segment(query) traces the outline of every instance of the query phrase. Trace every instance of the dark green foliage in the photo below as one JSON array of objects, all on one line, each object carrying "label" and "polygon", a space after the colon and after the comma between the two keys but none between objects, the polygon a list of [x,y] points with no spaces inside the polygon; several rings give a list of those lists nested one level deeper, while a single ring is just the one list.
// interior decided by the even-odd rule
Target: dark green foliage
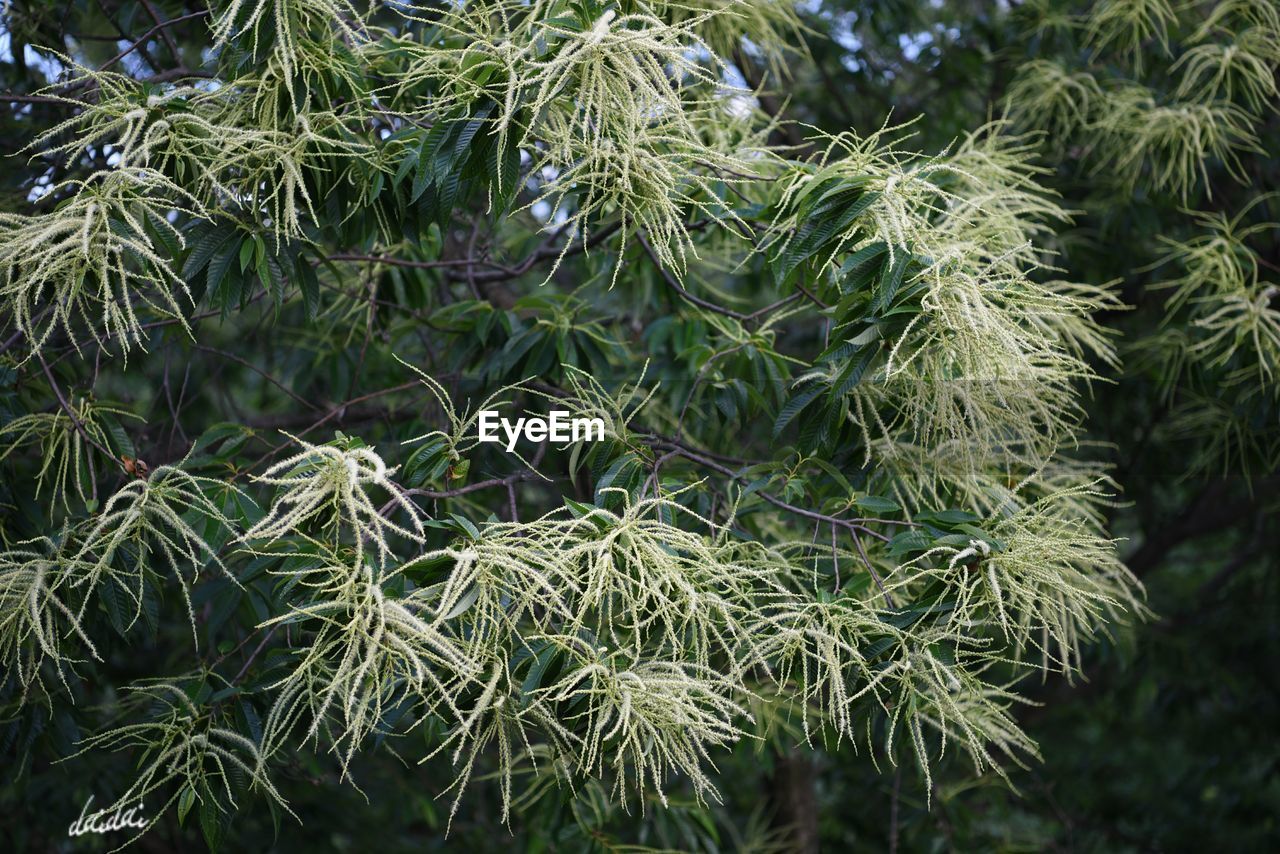
[{"label": "dark green foliage", "polygon": [[[1269,850],[1279,833],[1274,699],[1279,340],[1266,338],[1277,268],[1274,88],[1254,74],[1207,98],[1177,83],[1192,46],[1272,26],[1272,1],[1193,4],[1133,25],[1126,2],[1034,4],[578,2],[353,7],[340,0],[232,4],[47,2],[8,6],[0,62],[0,230],[5,266],[0,282],[0,829],[15,850],[108,849],[129,835],[66,837],[89,795],[99,809],[143,781],[150,827],[137,844],[164,850],[813,850],[1182,850]],[[531,415],[562,407],[607,424],[600,443],[477,445],[476,410]],[[1097,77],[1090,113],[1063,108],[1037,60]],[[1204,236],[1224,233],[1234,268],[1203,247]],[[1272,70],[1278,61],[1254,38],[1241,40]],[[1161,110],[1196,101],[1182,124]],[[1116,552],[1148,589],[1146,605]],[[1150,86],[1150,104],[1122,82]]]}]

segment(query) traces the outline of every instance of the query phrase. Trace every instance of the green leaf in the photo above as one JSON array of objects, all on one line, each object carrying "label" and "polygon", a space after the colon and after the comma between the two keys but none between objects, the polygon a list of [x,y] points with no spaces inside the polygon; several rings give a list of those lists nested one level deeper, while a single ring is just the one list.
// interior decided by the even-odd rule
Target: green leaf
[{"label": "green leaf", "polygon": [[[228,305],[231,300],[220,300],[222,286],[233,262],[239,257],[239,246],[233,241],[227,241],[217,251],[209,264],[207,274],[207,289],[206,296],[212,305]],[[232,298],[239,294],[231,294]]]},{"label": "green leaf", "polygon": [[865,511],[879,514],[900,512],[901,508],[897,502],[885,497],[874,495],[867,495],[855,499],[854,505]]},{"label": "green leaf", "polygon": [[196,802],[196,791],[188,784],[183,789],[179,797],[178,804],[178,821],[180,826],[183,826],[186,816]]},{"label": "green leaf", "polygon": [[979,521],[981,517],[969,512],[952,509],[938,511],[927,511],[915,515],[916,520],[929,523],[934,523],[946,527],[952,527],[957,525]]},{"label": "green leaf", "polygon": [[305,311],[309,320],[314,320],[317,316],[320,300],[320,291],[318,278],[313,267],[304,256],[299,255],[295,265],[295,277],[302,295]]},{"label": "green leaf", "polygon": [[230,819],[218,806],[214,797],[210,794],[201,800],[198,816],[202,833],[211,851],[215,854],[219,851],[225,837],[226,823]]},{"label": "green leaf", "polygon": [[240,271],[243,272],[247,269],[255,249],[255,242],[246,239],[241,244],[239,252],[239,263]]},{"label": "green leaf", "polygon": [[184,264],[182,271],[183,278],[189,281],[208,264],[214,252],[219,249],[236,234],[235,229],[209,225],[207,230],[203,232],[194,245]]},{"label": "green leaf", "polygon": [[453,619],[461,615],[470,609],[478,599],[480,591],[479,585],[473,585],[455,604],[447,613],[443,615],[442,619],[447,620]]},{"label": "green leaf", "polygon": [[814,383],[798,394],[792,397],[779,413],[773,428],[773,438],[776,440],[789,423],[793,420],[815,399],[825,390],[822,385]]},{"label": "green leaf", "polygon": [[911,253],[903,248],[898,248],[895,253],[894,262],[891,267],[885,270],[878,285],[872,307],[873,312],[878,312],[888,307],[894,300],[903,279],[907,265],[912,259]]}]

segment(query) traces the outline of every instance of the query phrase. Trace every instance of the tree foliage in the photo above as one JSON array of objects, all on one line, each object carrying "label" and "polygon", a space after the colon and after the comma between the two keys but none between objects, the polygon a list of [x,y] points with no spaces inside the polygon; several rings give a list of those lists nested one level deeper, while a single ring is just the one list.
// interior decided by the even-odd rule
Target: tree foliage
[{"label": "tree foliage", "polygon": [[[803,12],[787,3],[554,0],[365,5],[321,0],[185,5],[143,2],[140,7],[82,4],[63,22],[43,3],[6,13],[16,83],[3,120],[19,132],[0,221],[0,382],[2,723],[21,793],[76,766],[100,770],[115,788],[81,781],[122,807],[145,801],[149,833],[200,833],[215,850],[234,835],[262,846],[331,825],[324,803],[351,790],[378,802],[390,780],[415,788],[433,836],[490,844],[494,824],[563,846],[766,847],[783,839],[757,815],[741,822],[719,767],[745,757],[865,749],[864,770],[918,768],[916,795],[930,805],[954,753],[976,774],[1014,775],[1041,755],[1019,719],[1029,677],[1078,676],[1089,645],[1148,615],[1141,583],[1119,558],[1109,526],[1118,485],[1086,425],[1091,393],[1119,377],[1116,280],[1076,261],[1067,168],[1120,192],[1163,194],[1185,209],[1224,176],[1248,183],[1275,91],[1275,9],[1268,0],[1203,8],[1120,0],[1060,19],[1057,5],[1022,9],[999,25],[1036,33],[1006,93],[947,139],[886,109],[868,121],[790,123],[767,84],[824,66],[817,35],[837,9]],[[1169,428],[1200,446],[1192,470],[1225,463],[1274,468],[1279,317],[1260,248],[1269,195],[1228,210],[1186,213],[1161,244],[1161,321],[1139,335],[1173,414]],[[511,451],[477,440],[479,411],[537,415],[553,408],[606,423],[603,441],[524,442]]]}]

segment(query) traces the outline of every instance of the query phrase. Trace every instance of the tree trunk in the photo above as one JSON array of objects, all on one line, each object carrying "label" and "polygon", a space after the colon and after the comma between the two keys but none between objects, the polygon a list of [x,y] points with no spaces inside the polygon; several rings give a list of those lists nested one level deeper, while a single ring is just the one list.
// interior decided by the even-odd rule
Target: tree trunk
[{"label": "tree trunk", "polygon": [[815,785],[815,767],[813,759],[807,752],[788,751],[775,754],[773,772],[768,781],[768,796],[774,810],[773,823],[776,827],[785,828],[788,834],[789,849],[797,854],[816,854],[819,850]]}]

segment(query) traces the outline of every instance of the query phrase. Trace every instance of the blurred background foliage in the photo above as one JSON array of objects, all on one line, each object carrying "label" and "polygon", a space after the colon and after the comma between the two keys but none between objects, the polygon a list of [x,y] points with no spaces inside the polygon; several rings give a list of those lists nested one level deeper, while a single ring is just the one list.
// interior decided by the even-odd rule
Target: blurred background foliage
[{"label": "blurred background foliage", "polygon": [[[1106,445],[1125,499],[1109,516],[1129,566],[1142,578],[1158,620],[1118,630],[1111,641],[1085,652],[1085,682],[1072,687],[1052,678],[1028,691],[1047,704],[1019,715],[1041,747],[1045,762],[1011,775],[1016,794],[996,778],[973,781],[962,772],[940,780],[934,810],[926,810],[916,781],[868,778],[834,756],[822,759],[818,787],[824,843],[880,848],[891,845],[890,806],[898,789],[901,850],[1084,850],[1088,851],[1274,850],[1280,836],[1280,696],[1274,675],[1280,671],[1280,481],[1275,467],[1276,408],[1251,413],[1214,374],[1185,378],[1170,397],[1165,363],[1152,357],[1157,338],[1180,322],[1167,316],[1166,292],[1151,287],[1167,278],[1166,241],[1198,232],[1188,208],[1234,214],[1257,200],[1254,222],[1275,223],[1280,207],[1266,194],[1280,187],[1280,118],[1273,89],[1254,124],[1258,150],[1241,155],[1243,182],[1210,158],[1207,178],[1188,199],[1138,183],[1120,187],[1098,163],[1088,129],[1069,140],[1050,133],[1044,161],[1054,169],[1050,184],[1078,214],[1072,227],[1060,233],[1063,268],[1085,282],[1118,280],[1129,311],[1110,314],[1105,321],[1120,332],[1125,369],[1114,384],[1096,384],[1088,411],[1092,437]],[[817,74],[798,63],[788,110],[812,124],[874,127],[889,108],[897,118],[925,116],[916,127],[928,146],[943,145],[990,110],[1000,114],[1011,86],[1032,61],[1048,59],[1096,71],[1098,78],[1136,79],[1171,100],[1176,78],[1167,71],[1185,49],[1147,37],[1138,48],[1146,60],[1140,75],[1121,56],[1093,56],[1083,33],[1099,3],[823,2],[805,18],[813,30],[833,37],[809,39]],[[1280,229],[1272,225],[1256,235],[1260,264],[1273,278],[1280,267]],[[1186,415],[1225,406],[1248,413],[1239,428],[1226,428],[1217,413],[1197,423]],[[1225,429],[1237,429],[1245,453],[1224,450],[1220,439]],[[1198,7],[1210,13],[1233,5],[1208,3]]]},{"label": "blurred background foliage", "polygon": [[[784,818],[812,823],[823,850],[1077,850],[1084,851],[1275,850],[1280,841],[1280,628],[1280,477],[1275,472],[1277,417],[1274,397],[1262,404],[1241,395],[1221,371],[1205,368],[1180,378],[1171,392],[1163,336],[1180,327],[1166,306],[1167,240],[1187,240],[1200,226],[1188,210],[1235,213],[1250,205],[1255,223],[1280,221],[1275,201],[1261,194],[1280,187],[1280,128],[1273,87],[1249,124],[1258,142],[1233,165],[1211,157],[1191,194],[1155,188],[1145,177],[1117,182],[1086,128],[1053,132],[1043,145],[1048,181],[1077,218],[1057,236],[1061,264],[1072,278],[1090,282],[1117,281],[1128,309],[1103,316],[1119,334],[1125,369],[1114,383],[1096,383],[1088,402],[1090,435],[1124,491],[1108,518],[1129,565],[1145,584],[1155,620],[1114,630],[1113,637],[1086,650],[1082,678],[1073,686],[1053,674],[1021,688],[1037,705],[1020,709],[1017,716],[1040,747],[1044,761],[975,779],[971,767],[952,758],[934,770],[932,793],[912,765],[874,756],[880,772],[851,748],[798,757],[744,744],[716,762],[724,804],[702,807],[676,793],[669,808],[622,811],[593,783],[575,792],[535,788],[523,793],[509,832],[499,824],[496,781],[476,783],[445,840],[446,805],[420,779],[451,780],[447,758],[407,768],[384,756],[358,758],[352,771],[363,792],[336,784],[332,763],[299,752],[284,777],[291,804],[305,821],[275,826],[265,811],[242,812],[226,830],[229,849],[296,851],[521,850],[535,851],[624,850],[633,845],[692,851],[785,849]],[[919,117],[912,146],[935,151],[1004,109],[1010,89],[1034,61],[1049,60],[1088,70],[1105,86],[1131,78],[1170,98],[1188,28],[1142,34],[1127,56],[1089,44],[1088,22],[1099,10],[1090,4],[892,0],[799,3],[808,53],[785,56],[786,80],[768,76],[746,45],[743,78],[763,88],[759,106],[793,123],[776,128],[774,141],[804,146],[805,125],[870,132],[885,123]],[[0,149],[13,156],[32,138],[31,114],[20,99],[46,83],[47,58],[32,46],[65,45],[69,32],[89,62],[105,62],[149,26],[152,7],[167,19],[203,9],[173,0],[50,0],[7,4],[0,36],[0,90],[17,97],[0,109]],[[10,730],[0,791],[0,828],[11,850],[107,850],[101,836],[68,841],[62,830],[89,793],[124,787],[126,769],[77,761],[54,766],[24,747],[47,737],[67,751],[80,735],[73,720],[56,716],[38,732]],[[293,372],[323,386],[352,388],[360,362],[312,362],[303,349],[289,356]],[[166,42],[190,69],[200,66],[209,49],[207,28],[200,22],[172,29]],[[192,823],[180,828],[172,816],[137,843],[144,850],[182,850],[203,844]],[[4,209],[19,208],[31,191],[21,157],[0,162]],[[118,395],[158,407],[183,381],[181,364],[165,367],[165,387],[140,391],[123,375]],[[160,638],[112,659],[112,671],[122,679],[152,675],[141,662],[165,653]],[[1258,262],[1273,273],[1280,268],[1280,238],[1274,226],[1255,235]],[[572,325],[577,306],[568,297],[557,307],[580,348],[592,347],[591,324]],[[454,317],[460,328],[487,334],[493,323],[474,315]],[[84,685],[83,702],[106,703],[111,686]],[[0,367],[0,406],[8,406],[14,377]],[[241,342],[229,333],[201,344],[235,351]],[[144,74],[154,42],[130,59]],[[502,366],[511,375],[546,367],[529,362]],[[391,386],[394,375],[360,378]],[[1199,4],[1188,19],[1219,5]],[[0,501],[16,500],[6,482]]]}]

